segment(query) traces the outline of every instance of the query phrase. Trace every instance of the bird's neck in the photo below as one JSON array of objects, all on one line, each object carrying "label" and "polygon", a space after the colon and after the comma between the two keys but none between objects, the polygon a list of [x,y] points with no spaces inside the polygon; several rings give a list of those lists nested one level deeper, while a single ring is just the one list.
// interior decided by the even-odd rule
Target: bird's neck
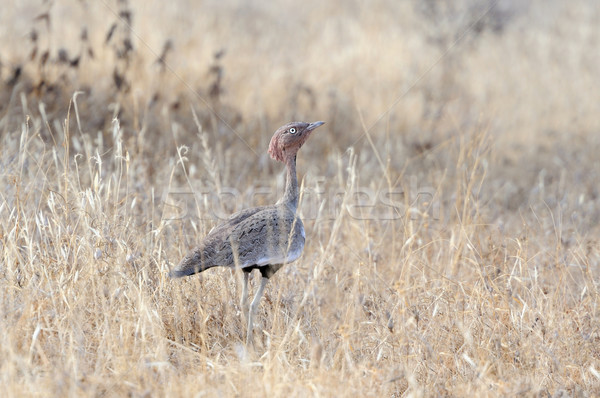
[{"label": "bird's neck", "polygon": [[296,170],[296,155],[294,155],[289,157],[285,160],[287,171],[285,191],[284,195],[280,202],[284,203],[295,210],[298,204],[298,184]]}]

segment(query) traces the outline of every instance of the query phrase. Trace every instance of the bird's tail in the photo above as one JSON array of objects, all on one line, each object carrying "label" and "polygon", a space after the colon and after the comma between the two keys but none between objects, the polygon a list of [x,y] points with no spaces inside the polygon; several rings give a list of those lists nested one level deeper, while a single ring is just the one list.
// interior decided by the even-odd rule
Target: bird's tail
[{"label": "bird's tail", "polygon": [[178,278],[187,276],[195,274],[203,271],[207,269],[212,267],[214,265],[207,265],[205,260],[203,261],[202,251],[197,250],[192,252],[182,259],[180,263],[169,272],[169,277],[174,278]]},{"label": "bird's tail", "polygon": [[170,278],[180,278],[186,276],[191,275],[195,272],[190,272],[187,270],[181,270],[177,268],[179,267],[176,267],[170,271],[168,275],[169,275]]}]

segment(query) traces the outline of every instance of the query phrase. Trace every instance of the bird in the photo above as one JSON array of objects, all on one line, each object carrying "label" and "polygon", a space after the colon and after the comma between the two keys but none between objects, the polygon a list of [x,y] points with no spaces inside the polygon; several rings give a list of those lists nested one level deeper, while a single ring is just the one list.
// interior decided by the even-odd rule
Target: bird
[{"label": "bird", "polygon": [[[179,278],[195,274],[217,266],[241,269],[243,273],[243,284],[241,301],[242,311],[248,314],[247,321],[246,345],[253,343],[253,319],[267,283],[272,276],[284,265],[297,260],[302,254],[305,243],[305,232],[303,224],[298,214],[298,205],[299,197],[296,164],[297,153],[316,128],[324,124],[321,120],[313,123],[299,122],[291,122],[277,129],[271,139],[268,150],[272,159],[286,164],[286,181],[284,195],[273,205],[256,207],[243,210],[232,215],[223,223],[213,228],[196,247],[187,254],[169,273],[170,278]],[[248,283],[250,273],[257,268],[262,277],[254,298],[248,307]]]}]

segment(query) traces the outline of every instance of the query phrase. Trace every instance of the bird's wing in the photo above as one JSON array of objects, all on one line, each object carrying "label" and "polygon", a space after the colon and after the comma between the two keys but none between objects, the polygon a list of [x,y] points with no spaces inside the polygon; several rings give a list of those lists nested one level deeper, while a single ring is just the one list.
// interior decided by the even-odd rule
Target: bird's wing
[{"label": "bird's wing", "polygon": [[304,246],[304,228],[300,219],[285,206],[270,206],[237,224],[231,232],[229,241],[233,244],[238,255],[237,264],[243,268],[255,265],[279,264],[294,261],[300,256]]},{"label": "bird's wing", "polygon": [[234,266],[236,261],[233,255],[230,238],[233,230],[245,220],[262,211],[267,207],[263,206],[243,210],[234,214],[225,222],[214,227],[197,246],[186,255],[175,268],[170,271],[170,277],[181,277],[194,274],[215,266]]},{"label": "bird's wing", "polygon": [[294,261],[300,256],[304,246],[304,230],[301,220],[285,206],[268,206],[266,207],[249,209],[236,214],[225,223],[220,225],[212,230],[195,249],[190,252],[169,274],[173,277],[180,277],[194,274],[215,266],[239,267],[243,268],[255,265],[279,264]]},{"label": "bird's wing", "polygon": [[261,206],[242,210],[233,214],[224,222],[214,227],[209,233],[209,235],[213,234],[226,233],[220,231],[229,231],[238,224],[246,219],[263,210],[269,206]]}]

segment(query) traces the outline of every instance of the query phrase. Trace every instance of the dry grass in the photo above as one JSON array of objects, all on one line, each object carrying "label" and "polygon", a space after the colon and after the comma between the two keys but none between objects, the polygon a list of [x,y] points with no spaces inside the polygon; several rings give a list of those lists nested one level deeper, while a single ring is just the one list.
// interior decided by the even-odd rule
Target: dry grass
[{"label": "dry grass", "polygon": [[[495,7],[468,0],[457,2],[323,2],[263,4],[207,1],[200,7],[105,1],[39,3],[32,0],[14,6],[0,15],[0,311],[0,383],[7,396],[600,396],[599,224],[600,220],[600,124],[596,108],[600,102],[598,9],[595,2],[498,2]],[[214,216],[276,200],[282,188],[281,166],[269,160],[265,150],[273,129],[291,119],[324,120],[328,123],[304,147],[299,158],[307,242],[304,256],[271,279],[257,317],[257,346],[247,352],[239,304],[239,274],[217,268],[184,280],[170,281],[165,273],[217,221]]]}]

